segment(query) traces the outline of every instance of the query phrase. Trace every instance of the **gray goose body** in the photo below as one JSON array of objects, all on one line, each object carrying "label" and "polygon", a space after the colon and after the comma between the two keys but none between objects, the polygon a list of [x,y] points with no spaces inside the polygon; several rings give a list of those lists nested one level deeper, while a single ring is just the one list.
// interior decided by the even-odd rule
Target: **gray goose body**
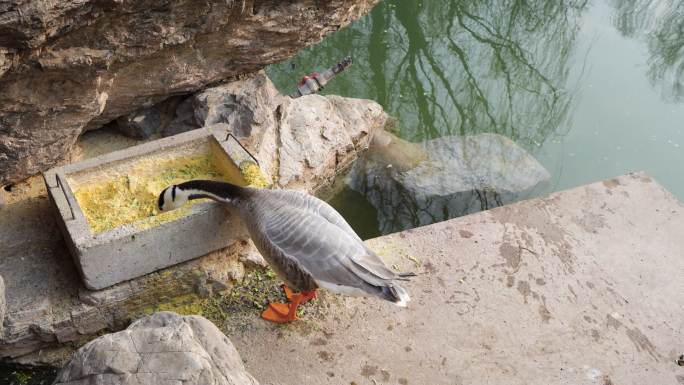
[{"label": "gray goose body", "polygon": [[[304,193],[288,190],[272,190],[244,188],[220,182],[192,181],[178,186],[177,195],[186,192],[192,197],[206,197],[227,202],[234,206],[243,220],[257,248],[276,272],[292,289],[302,292],[312,291],[320,287],[341,294],[376,296],[405,307],[410,297],[397,281],[406,280],[405,275],[398,274],[387,268],[379,257],[367,247],[339,213],[324,201]],[[163,195],[171,197],[170,193],[160,195],[160,208],[163,204]]]}]

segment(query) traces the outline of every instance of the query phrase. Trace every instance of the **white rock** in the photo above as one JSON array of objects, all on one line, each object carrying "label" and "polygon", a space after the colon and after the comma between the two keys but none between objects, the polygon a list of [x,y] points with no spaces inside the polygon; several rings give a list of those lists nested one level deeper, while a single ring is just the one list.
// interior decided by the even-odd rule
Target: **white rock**
[{"label": "white rock", "polygon": [[155,385],[170,384],[258,385],[257,381],[245,370],[242,360],[229,339],[224,335],[207,319],[197,316],[182,316],[169,312],[159,312],[135,322],[126,330],[97,338],[79,349],[58,375],[55,385],[107,385],[111,384],[124,385],[144,384]]}]

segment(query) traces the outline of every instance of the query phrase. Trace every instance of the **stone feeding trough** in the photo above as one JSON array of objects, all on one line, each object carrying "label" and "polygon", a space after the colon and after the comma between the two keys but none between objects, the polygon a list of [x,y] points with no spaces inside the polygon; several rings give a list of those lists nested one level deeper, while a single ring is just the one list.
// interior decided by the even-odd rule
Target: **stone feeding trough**
[{"label": "stone feeding trough", "polygon": [[43,176],[64,237],[87,288],[97,290],[197,257],[230,245],[245,233],[238,218],[228,207],[209,200],[199,200],[171,212],[159,213],[157,207],[157,196],[166,186],[192,179],[209,179],[222,180],[241,185],[256,185],[263,188],[268,184],[260,170],[257,162],[232,135],[213,133],[205,128],[154,141],[47,171]]}]

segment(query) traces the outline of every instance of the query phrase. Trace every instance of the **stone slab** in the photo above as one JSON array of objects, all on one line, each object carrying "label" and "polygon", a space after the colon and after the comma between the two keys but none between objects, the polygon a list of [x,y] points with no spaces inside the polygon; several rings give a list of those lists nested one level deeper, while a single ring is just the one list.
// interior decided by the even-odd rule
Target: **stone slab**
[{"label": "stone slab", "polygon": [[675,363],[684,350],[684,205],[644,173],[637,173],[464,217],[371,240],[368,244],[400,269],[420,273],[407,287],[413,298],[406,310],[375,300],[322,296],[319,315],[286,327],[274,326],[255,319],[252,328],[230,334],[248,369],[262,385],[351,384],[454,385],[459,384],[684,384],[684,368]]}]

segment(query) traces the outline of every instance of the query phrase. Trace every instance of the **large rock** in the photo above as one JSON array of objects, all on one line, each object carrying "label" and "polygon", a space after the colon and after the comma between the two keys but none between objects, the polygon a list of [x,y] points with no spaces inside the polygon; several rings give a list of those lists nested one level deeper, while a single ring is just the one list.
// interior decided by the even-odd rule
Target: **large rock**
[{"label": "large rock", "polygon": [[49,2],[22,0],[11,0],[0,5],[0,135],[0,185],[19,180],[52,166],[62,158],[84,130],[95,128],[144,106],[150,106],[172,95],[189,93],[229,77],[254,71],[292,56],[299,50],[366,13],[375,5],[376,0],[287,1],[281,2],[252,0],[230,1],[145,0],[141,1],[67,1]]},{"label": "large rock", "polygon": [[138,110],[128,115],[121,117],[116,120],[117,129],[125,135],[135,139],[146,139],[157,133],[161,125],[161,112],[159,107],[155,106],[154,108]]},{"label": "large rock", "polygon": [[335,96],[310,95],[294,99],[286,99],[279,112],[280,119],[279,126],[278,181],[281,186],[312,185],[310,181],[329,180],[347,167],[358,152],[366,149],[369,143],[368,139],[372,133],[379,130],[384,126],[387,116],[379,104],[367,100],[346,98]]},{"label": "large rock", "polygon": [[279,122],[276,116],[279,106],[286,98],[281,95],[264,72],[260,71],[252,76],[217,86],[208,88],[189,97],[178,106],[175,113],[175,117],[168,127],[163,131],[163,135],[172,135],[196,128],[219,125],[239,139],[254,155],[258,159],[264,170],[270,175],[277,175],[277,170],[272,167],[277,151],[277,139]]},{"label": "large rock", "polygon": [[159,312],[137,321],[124,331],[99,337],[79,349],[58,375],[56,384],[67,385],[87,384],[96,385],[117,384],[121,385],[146,384],[152,385],[173,384],[201,385],[206,384],[223,385],[258,385],[257,381],[245,370],[242,360],[230,340],[215,326],[205,318],[197,316],[182,316],[169,312]]},{"label": "large rock", "polygon": [[384,126],[387,116],[380,105],[370,100],[314,95],[291,99],[280,94],[265,73],[261,71],[253,76],[204,90],[193,95],[178,106],[175,116],[165,133],[174,134],[192,129],[211,126],[213,131],[224,131],[231,133],[245,145],[259,161],[262,168],[280,187],[300,188],[309,190],[334,176],[354,160],[358,151],[367,147],[371,134]]},{"label": "large rock", "polygon": [[208,88],[191,96],[178,107],[170,128],[164,133],[166,136],[205,126],[223,123],[233,126],[233,134],[241,138],[257,139],[252,135],[257,126],[266,127],[273,126],[275,122],[274,112],[283,98],[264,72],[260,72],[254,75],[218,86]]},{"label": "large rock", "polygon": [[481,134],[463,137],[449,136],[427,141],[419,144],[404,141],[386,132],[379,132],[374,139],[366,157],[355,165],[347,180],[351,188],[363,194],[376,209],[381,233],[386,234],[428,224],[495,207],[521,199],[533,189],[550,178],[548,171],[526,151],[507,138],[496,134]]}]

